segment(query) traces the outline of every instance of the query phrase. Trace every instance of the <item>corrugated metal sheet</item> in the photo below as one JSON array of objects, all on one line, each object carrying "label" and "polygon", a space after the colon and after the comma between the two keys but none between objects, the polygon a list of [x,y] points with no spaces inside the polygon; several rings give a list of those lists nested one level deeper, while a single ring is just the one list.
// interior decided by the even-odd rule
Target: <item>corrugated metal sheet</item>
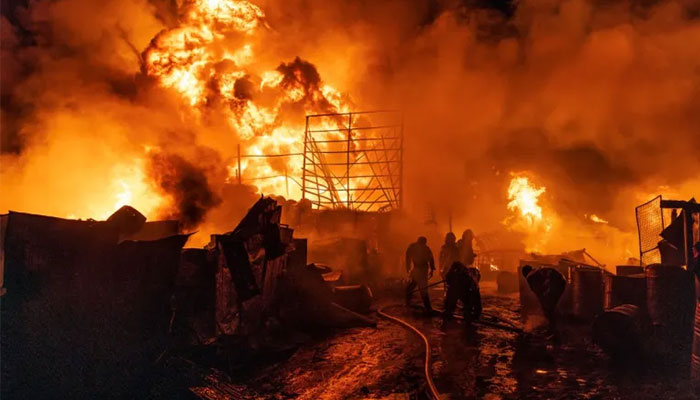
[{"label": "corrugated metal sheet", "polygon": [[77,259],[84,256],[84,249],[89,248],[93,251],[106,246],[111,246],[117,243],[118,232],[106,222],[89,220],[72,220],[10,211],[5,232],[4,248],[5,252],[5,277],[14,273],[37,272],[52,268],[59,268],[73,265]]},{"label": "corrugated metal sheet", "polygon": [[269,307],[275,296],[279,278],[286,268],[288,258],[286,254],[273,260],[268,260],[266,263],[266,268],[265,270],[262,294],[265,307]]}]

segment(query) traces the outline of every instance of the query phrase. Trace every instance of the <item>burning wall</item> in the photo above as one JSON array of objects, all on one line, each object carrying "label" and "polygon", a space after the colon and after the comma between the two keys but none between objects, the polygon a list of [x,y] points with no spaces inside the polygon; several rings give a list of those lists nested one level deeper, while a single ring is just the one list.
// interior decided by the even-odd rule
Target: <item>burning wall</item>
[{"label": "burning wall", "polygon": [[[407,210],[419,220],[426,203],[434,204],[442,222],[451,208],[456,226],[465,225],[484,232],[513,214],[507,208],[511,173],[529,178],[533,187],[547,189],[538,199],[544,216],[554,219],[549,234],[529,229],[530,241],[545,251],[565,250],[572,241],[588,248],[596,246],[618,259],[635,252],[632,207],[660,193],[672,198],[690,198],[698,188],[699,145],[698,76],[700,53],[691,43],[700,41],[699,2],[692,0],[594,2],[585,0],[527,0],[515,2],[439,1],[326,2],[316,1],[109,1],[61,0],[2,5],[2,146],[0,211],[12,208],[63,216],[104,218],[119,205],[129,203],[152,218],[164,215],[182,217],[188,209],[195,212],[191,225],[212,226],[216,215],[242,215],[256,195],[227,185],[235,173],[235,147],[240,142],[244,154],[297,152],[304,112],[350,108],[349,92],[355,109],[397,105],[406,112],[405,183]],[[285,194],[284,172],[299,173],[298,157],[246,158],[242,163],[244,177],[267,178],[249,182],[268,193]],[[179,157],[193,168],[154,162]],[[180,176],[182,170],[198,171],[196,179]],[[182,195],[196,183],[196,196]],[[154,165],[165,166],[171,172],[154,171]]]}]

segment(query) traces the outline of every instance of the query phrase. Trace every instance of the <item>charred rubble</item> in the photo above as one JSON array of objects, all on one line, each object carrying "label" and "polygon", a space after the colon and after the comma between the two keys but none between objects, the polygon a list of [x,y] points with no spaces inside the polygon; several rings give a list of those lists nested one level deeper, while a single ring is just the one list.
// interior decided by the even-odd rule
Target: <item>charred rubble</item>
[{"label": "charred rubble", "polygon": [[122,207],[106,221],[73,220],[14,212],[1,216],[0,263],[3,267],[2,326],[2,397],[44,398],[49,397],[142,397],[153,395],[153,384],[173,359],[230,372],[266,355],[283,354],[326,329],[376,325],[367,315],[373,296],[367,286],[339,286],[342,274],[324,265],[307,264],[307,239],[293,237],[293,230],[280,223],[282,209],[274,199],[261,197],[232,231],[214,235],[204,248],[184,248],[190,234],[181,233],[179,221],[150,221],[130,206]]},{"label": "charred rubble", "polygon": [[[246,387],[245,376],[260,367],[280,365],[306,349],[332,342],[338,329],[359,328],[344,332],[349,338],[389,329],[367,330],[376,326],[373,290],[397,299],[405,293],[405,282],[377,275],[397,276],[386,268],[403,255],[395,225],[390,228],[391,213],[310,212],[306,205],[261,196],[232,231],[213,235],[203,248],[185,248],[189,236],[179,221],[149,221],[138,210],[125,205],[105,221],[66,219],[15,212],[0,216],[1,335],[3,398],[188,398],[255,398],[257,387]],[[474,262],[485,297],[485,313],[475,324],[480,328],[500,330],[496,346],[512,348],[512,359],[505,355],[494,358],[507,371],[545,370],[560,362],[588,357],[601,361],[603,353],[624,372],[643,365],[668,367],[669,374],[700,376],[698,333],[697,293],[692,285],[697,269],[678,266],[679,258],[694,256],[686,242],[697,236],[698,203],[665,200],[653,206],[654,215],[660,215],[661,206],[683,208],[664,229],[648,224],[660,262],[646,263],[637,258],[611,272],[584,248],[556,254],[526,253],[519,239],[499,231],[480,235],[475,241],[479,256]],[[454,361],[471,354],[461,348],[436,355]],[[417,318],[411,306],[402,311],[407,319]],[[430,340],[455,334],[447,328]],[[382,308],[399,306],[381,302],[376,315],[382,316]],[[522,327],[507,315],[522,317]],[[432,322],[422,326],[428,330],[435,328]],[[469,342],[447,345],[470,346]]]}]

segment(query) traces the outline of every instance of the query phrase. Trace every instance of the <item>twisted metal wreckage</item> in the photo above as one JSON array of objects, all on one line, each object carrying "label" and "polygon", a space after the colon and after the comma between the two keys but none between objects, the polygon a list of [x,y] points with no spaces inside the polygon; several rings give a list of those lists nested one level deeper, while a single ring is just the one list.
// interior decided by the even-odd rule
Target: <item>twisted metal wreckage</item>
[{"label": "twisted metal wreckage", "polygon": [[[374,321],[334,302],[338,297],[322,278],[322,270],[306,263],[306,239],[293,239],[293,230],[280,225],[281,208],[274,199],[262,197],[255,203],[233,231],[212,236],[209,244],[201,249],[183,248],[190,234],[180,234],[177,221],[149,221],[133,208],[126,206],[114,213],[107,221],[73,220],[13,212],[0,216],[0,264],[3,269],[2,323],[3,393],[43,396],[49,393],[79,396],[87,394],[131,395],[147,391],[155,362],[184,349],[197,354],[214,354],[212,363],[234,368],[258,352],[288,348],[298,345],[303,336],[289,333],[321,327],[374,326]],[[23,377],[29,377],[38,384],[27,385]]]}]

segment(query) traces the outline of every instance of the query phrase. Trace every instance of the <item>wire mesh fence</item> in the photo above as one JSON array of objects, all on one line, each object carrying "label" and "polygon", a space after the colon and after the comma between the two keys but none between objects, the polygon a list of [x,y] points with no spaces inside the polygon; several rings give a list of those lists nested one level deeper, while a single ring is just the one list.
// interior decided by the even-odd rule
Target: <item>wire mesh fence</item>
[{"label": "wire mesh fence", "polygon": [[389,211],[401,207],[402,193],[403,121],[402,112],[395,110],[374,111],[310,115],[306,117],[306,125],[304,141],[302,179],[302,193],[317,209],[335,209],[342,208],[363,211]]},{"label": "wire mesh fence", "polygon": [[661,203],[662,197],[659,195],[653,199],[635,208],[636,220],[637,222],[641,263],[646,264],[661,263],[661,257],[658,246],[660,235],[664,228],[664,218]]}]

